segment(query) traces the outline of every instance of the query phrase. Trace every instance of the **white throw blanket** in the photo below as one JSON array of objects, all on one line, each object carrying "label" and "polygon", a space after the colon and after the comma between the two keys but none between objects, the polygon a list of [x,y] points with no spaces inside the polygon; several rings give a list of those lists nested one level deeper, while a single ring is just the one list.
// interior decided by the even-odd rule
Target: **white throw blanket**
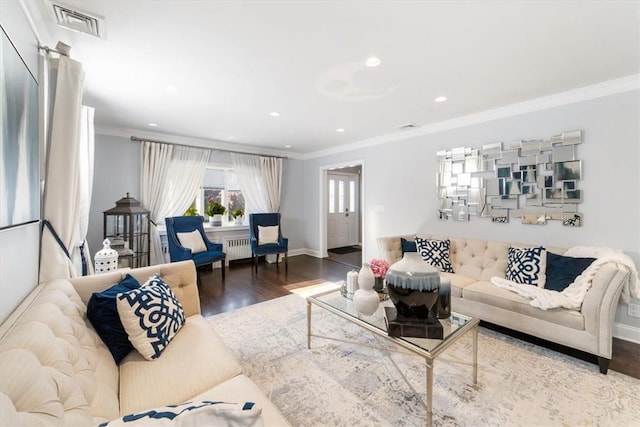
[{"label": "white throw blanket", "polygon": [[566,288],[561,292],[540,288],[531,285],[521,284],[499,277],[492,277],[491,281],[494,285],[515,292],[524,297],[531,299],[530,305],[544,310],[561,307],[578,310],[580,309],[586,293],[591,286],[592,280],[602,266],[608,263],[614,263],[630,272],[630,279],[624,283],[621,296],[624,302],[628,303],[631,298],[640,298],[640,283],[638,272],[632,259],[620,250],[603,247],[576,246],[569,249],[562,255],[574,257],[589,257],[597,259]]}]

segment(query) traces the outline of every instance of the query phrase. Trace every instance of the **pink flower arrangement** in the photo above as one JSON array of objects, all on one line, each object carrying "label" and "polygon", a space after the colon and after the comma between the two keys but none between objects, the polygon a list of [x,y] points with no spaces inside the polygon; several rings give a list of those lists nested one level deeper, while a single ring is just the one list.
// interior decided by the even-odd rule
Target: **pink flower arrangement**
[{"label": "pink flower arrangement", "polygon": [[372,259],[370,262],[370,266],[373,273],[376,278],[380,278],[385,279],[386,275],[389,268],[389,264],[385,260],[379,259]]}]

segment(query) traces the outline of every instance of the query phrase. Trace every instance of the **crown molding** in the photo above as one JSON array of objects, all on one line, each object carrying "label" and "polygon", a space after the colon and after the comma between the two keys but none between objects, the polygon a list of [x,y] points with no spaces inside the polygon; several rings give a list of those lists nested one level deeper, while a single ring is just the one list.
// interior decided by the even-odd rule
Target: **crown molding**
[{"label": "crown molding", "polygon": [[412,130],[396,132],[364,140],[357,141],[336,147],[304,154],[300,157],[306,160],[354,150],[440,132],[495,120],[572,104],[631,91],[640,90],[640,73],[625,77],[607,81],[588,86],[501,107],[440,122],[429,124]]}]

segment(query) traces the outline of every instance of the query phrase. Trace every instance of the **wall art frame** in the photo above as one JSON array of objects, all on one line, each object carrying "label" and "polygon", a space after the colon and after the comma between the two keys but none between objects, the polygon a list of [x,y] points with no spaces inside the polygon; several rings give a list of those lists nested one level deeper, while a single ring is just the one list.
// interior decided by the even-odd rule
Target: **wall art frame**
[{"label": "wall art frame", "polygon": [[40,209],[39,126],[38,115],[39,109],[38,84],[5,32],[1,29],[2,66],[0,69],[2,85],[2,127],[0,145],[2,167],[0,175],[0,230],[32,222],[37,222],[40,218]]}]

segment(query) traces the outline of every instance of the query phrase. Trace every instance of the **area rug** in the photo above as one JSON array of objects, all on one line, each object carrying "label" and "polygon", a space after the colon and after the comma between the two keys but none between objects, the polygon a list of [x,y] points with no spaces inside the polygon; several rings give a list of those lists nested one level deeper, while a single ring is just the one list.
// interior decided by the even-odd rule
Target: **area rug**
[{"label": "area rug", "polygon": [[362,250],[361,246],[348,246],[344,247],[340,247],[336,248],[328,249],[328,252],[338,254],[346,254],[363,251]]},{"label": "area rug", "polygon": [[[306,343],[306,301],[299,295],[290,295],[208,318],[209,322],[235,354],[247,375],[256,382],[294,426],[423,426],[425,418],[425,363],[421,357],[383,351],[314,337],[310,351]],[[435,362],[433,407],[435,426],[640,426],[640,380],[609,370],[608,376],[600,374],[596,365],[480,327],[478,340],[479,352],[478,388],[473,388],[471,367],[439,360]],[[313,305],[313,329],[315,333],[375,344],[384,340]],[[471,352],[471,338],[463,337],[444,354],[450,359],[467,360]],[[391,361],[399,367],[401,375]]]}]

